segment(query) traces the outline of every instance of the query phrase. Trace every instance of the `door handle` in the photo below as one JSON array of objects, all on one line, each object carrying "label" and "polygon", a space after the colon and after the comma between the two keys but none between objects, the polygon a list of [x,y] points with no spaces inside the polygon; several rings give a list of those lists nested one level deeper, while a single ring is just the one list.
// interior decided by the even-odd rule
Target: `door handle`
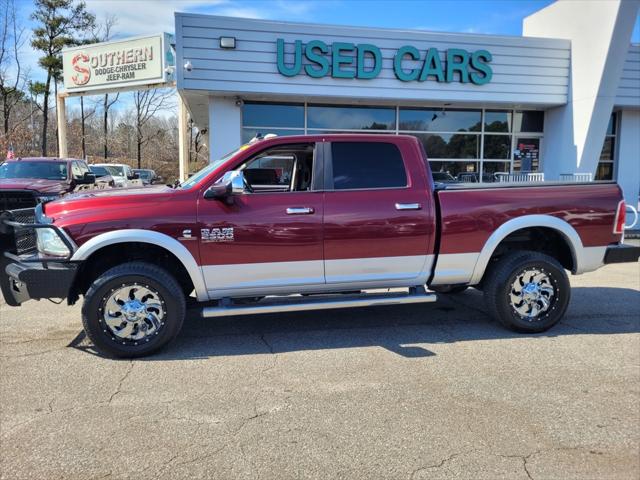
[{"label": "door handle", "polygon": [[419,203],[396,203],[395,205],[395,209],[398,210],[420,210],[421,208],[421,204]]},{"label": "door handle", "polygon": [[310,207],[290,207],[286,209],[286,213],[289,215],[299,215],[312,214],[314,213],[314,209]]}]

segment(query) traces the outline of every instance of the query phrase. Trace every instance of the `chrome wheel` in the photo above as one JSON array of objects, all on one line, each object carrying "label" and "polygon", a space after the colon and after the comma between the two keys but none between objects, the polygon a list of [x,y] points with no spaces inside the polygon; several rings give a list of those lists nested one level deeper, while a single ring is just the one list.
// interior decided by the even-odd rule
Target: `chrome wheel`
[{"label": "chrome wheel", "polygon": [[522,318],[529,321],[536,321],[551,308],[556,292],[549,275],[542,269],[532,268],[528,268],[517,275],[511,286],[509,295],[511,307]]},{"label": "chrome wheel", "polygon": [[104,297],[102,302],[101,313],[105,326],[104,332],[110,334],[113,340],[125,343],[132,343],[136,345],[140,342],[147,342],[160,331],[164,324],[166,308],[164,300],[156,290],[147,285],[141,285],[133,283],[113,289]]}]

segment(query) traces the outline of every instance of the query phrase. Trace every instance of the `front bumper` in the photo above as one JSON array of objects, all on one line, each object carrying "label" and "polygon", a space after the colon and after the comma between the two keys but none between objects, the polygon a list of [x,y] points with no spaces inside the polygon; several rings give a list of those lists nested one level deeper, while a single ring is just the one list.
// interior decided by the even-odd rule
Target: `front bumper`
[{"label": "front bumper", "polygon": [[619,263],[636,262],[640,257],[640,247],[623,244],[613,245],[607,247],[604,259],[605,264]]},{"label": "front bumper", "polygon": [[67,298],[77,272],[78,264],[69,262],[53,262],[49,261],[37,262],[32,261],[26,262],[10,259],[5,259],[3,273],[0,277],[1,289],[7,305],[18,306],[29,299],[58,298],[62,299]]},{"label": "front bumper", "polygon": [[[64,231],[51,223],[49,219],[43,215],[42,206],[38,205],[35,209],[27,209],[7,211],[0,213],[0,288],[7,304],[15,307],[30,299],[55,298],[67,298],[77,272],[78,264],[69,260],[77,247]],[[37,251],[37,230],[45,228],[54,230],[70,252],[67,257],[44,257]]]}]

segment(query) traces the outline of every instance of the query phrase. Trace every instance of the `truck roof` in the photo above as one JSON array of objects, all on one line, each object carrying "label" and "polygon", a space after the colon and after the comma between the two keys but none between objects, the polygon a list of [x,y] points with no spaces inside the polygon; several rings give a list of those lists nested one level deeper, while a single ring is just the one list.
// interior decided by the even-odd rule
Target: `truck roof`
[{"label": "truck roof", "polygon": [[18,158],[6,159],[7,162],[15,162],[44,161],[59,162],[80,161],[84,161],[84,160],[72,158],[45,157],[16,157]]}]

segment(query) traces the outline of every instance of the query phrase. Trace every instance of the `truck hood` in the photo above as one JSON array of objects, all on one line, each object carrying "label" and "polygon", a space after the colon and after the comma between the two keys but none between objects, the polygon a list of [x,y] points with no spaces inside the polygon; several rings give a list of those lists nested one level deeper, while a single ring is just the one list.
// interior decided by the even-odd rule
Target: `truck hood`
[{"label": "truck hood", "polygon": [[68,181],[26,178],[13,178],[9,179],[0,179],[0,190],[8,190],[12,189],[31,190],[39,193],[54,194],[59,194],[64,193],[69,190],[69,185]]},{"label": "truck hood", "polygon": [[109,210],[115,210],[122,212],[143,206],[148,207],[150,203],[162,203],[170,200],[176,191],[168,186],[159,185],[159,186],[86,191],[67,195],[61,199],[46,204],[44,208],[45,215],[56,220],[69,217],[92,215]]}]

